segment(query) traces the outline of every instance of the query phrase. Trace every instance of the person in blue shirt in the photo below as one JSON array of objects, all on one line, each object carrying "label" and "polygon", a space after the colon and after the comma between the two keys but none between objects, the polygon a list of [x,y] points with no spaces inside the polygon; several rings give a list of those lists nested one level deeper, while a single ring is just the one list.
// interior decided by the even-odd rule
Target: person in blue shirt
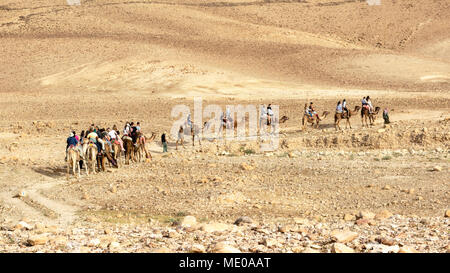
[{"label": "person in blue shirt", "polygon": [[341,101],[338,101],[336,109],[336,113],[342,113],[343,111]]},{"label": "person in blue shirt", "polygon": [[69,148],[70,147],[72,146],[78,149],[80,153],[80,156],[82,156],[82,152],[80,146],[78,145],[79,143],[79,141],[78,141],[73,133],[71,133],[67,139],[66,151],[65,160],[66,162],[67,160],[67,152]]}]

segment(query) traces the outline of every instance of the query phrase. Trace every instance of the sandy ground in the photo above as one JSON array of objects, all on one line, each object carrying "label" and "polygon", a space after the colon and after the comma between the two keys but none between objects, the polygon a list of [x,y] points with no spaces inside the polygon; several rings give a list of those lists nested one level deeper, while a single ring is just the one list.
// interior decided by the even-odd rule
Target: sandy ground
[{"label": "sandy ground", "polygon": [[[0,4],[0,222],[1,226],[0,251],[98,252],[112,249],[111,242],[93,245],[78,236],[78,229],[112,230],[125,252],[192,251],[191,239],[203,236],[204,226],[197,231],[177,230],[182,236],[164,235],[168,227],[188,215],[195,216],[199,223],[221,222],[231,226],[238,217],[251,216],[253,225],[267,236],[279,233],[279,226],[304,225],[281,233],[300,232],[302,239],[272,245],[255,235],[254,242],[242,242],[243,233],[252,238],[252,226],[226,238],[215,233],[200,240],[206,251],[217,252],[213,245],[223,240],[234,241],[234,246],[244,252],[300,252],[304,251],[339,252],[326,239],[332,229],[352,229],[360,234],[359,239],[343,243],[356,252],[397,252],[406,245],[422,252],[448,252],[448,219],[443,216],[449,208],[450,74],[449,2],[443,1],[383,1],[382,6],[369,6],[363,1],[144,1],[82,1],[82,6],[68,6],[65,1],[7,1]],[[202,97],[204,106],[279,104],[280,116],[286,115],[290,120],[280,125],[280,141],[287,145],[269,153],[261,151],[256,141],[207,141],[193,147],[188,135],[185,147],[175,151],[174,139],[169,138],[169,154],[162,154],[160,135],[172,127],[171,109],[178,104],[188,105],[193,110],[193,97]],[[70,130],[84,131],[92,122],[106,128],[131,120],[141,122],[144,133],[157,132],[157,139],[148,145],[154,160],[124,166],[91,176],[67,177],[64,156],[65,141]],[[362,128],[359,113],[351,119],[352,129],[336,131],[334,127],[334,109],[337,101],[346,98],[351,109],[366,95],[371,96],[374,106],[390,109],[392,125],[384,126],[380,113],[371,128]],[[303,105],[313,100],[318,110],[332,112],[321,123],[319,129],[302,128]],[[393,214],[388,223],[372,220],[370,224],[358,222],[361,210],[379,213],[387,210]],[[32,247],[25,243],[35,233],[64,239],[61,247],[51,239],[44,246]],[[369,236],[379,235],[385,224],[392,232],[381,237],[393,239],[398,249],[380,249],[369,244],[389,245]],[[144,240],[128,246],[135,225]],[[415,226],[405,238],[398,229],[402,224]],[[39,225],[28,229],[15,226],[21,220]],[[307,219],[308,223],[298,223],[297,218]],[[25,197],[14,197],[23,190]]]}]

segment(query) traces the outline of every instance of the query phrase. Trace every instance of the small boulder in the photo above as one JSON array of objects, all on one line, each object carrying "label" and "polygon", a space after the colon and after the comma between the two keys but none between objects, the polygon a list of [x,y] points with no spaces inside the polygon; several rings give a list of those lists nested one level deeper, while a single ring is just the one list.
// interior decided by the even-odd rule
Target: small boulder
[{"label": "small boulder", "polygon": [[28,245],[32,246],[41,245],[45,245],[49,240],[49,238],[47,236],[43,235],[37,235],[32,237],[27,240]]},{"label": "small boulder", "polygon": [[253,221],[250,217],[246,216],[241,216],[243,217],[239,217],[234,223],[235,225],[248,224],[252,224],[253,222]]},{"label": "small boulder", "polygon": [[180,225],[183,227],[189,227],[193,226],[197,224],[197,221],[195,217],[193,216],[186,216],[181,220]]},{"label": "small boulder", "polygon": [[347,231],[335,230],[331,232],[331,236],[334,241],[341,243],[349,242],[352,241],[358,237],[358,233],[350,231]]},{"label": "small boulder", "polygon": [[335,243],[332,245],[332,249],[331,249],[333,253],[354,253],[355,251],[351,248],[345,245],[346,244],[339,243]]},{"label": "small boulder", "polygon": [[193,244],[191,248],[191,252],[194,253],[205,253],[206,251],[205,247],[203,245],[197,244]]}]

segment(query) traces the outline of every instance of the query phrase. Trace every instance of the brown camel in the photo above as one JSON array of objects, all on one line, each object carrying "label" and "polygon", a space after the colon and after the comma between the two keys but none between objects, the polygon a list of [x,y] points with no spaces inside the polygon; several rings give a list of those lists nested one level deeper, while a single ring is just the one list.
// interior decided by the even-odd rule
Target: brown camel
[{"label": "brown camel", "polygon": [[368,108],[364,107],[361,109],[362,127],[364,127],[364,123],[365,123],[367,128],[369,128],[369,123],[368,125],[367,119],[369,119],[370,125],[371,126],[373,125],[376,117],[379,112],[380,108],[379,106],[375,107],[375,111],[374,111],[370,113]]},{"label": "brown camel", "polygon": [[315,124],[316,128],[319,128],[319,122],[324,119],[326,118],[326,117],[329,113],[328,111],[324,111],[321,117],[317,118],[316,115],[313,115],[313,117],[305,113],[304,114],[302,120],[303,130],[305,130],[308,122],[309,123],[314,127]]},{"label": "brown camel", "polygon": [[131,138],[129,137],[124,136],[122,139],[124,144],[125,152],[125,164],[129,165],[130,158],[132,161],[136,161],[135,158],[135,148],[136,148]]},{"label": "brown camel", "polygon": [[[80,154],[79,150],[74,147],[70,147],[68,150],[68,158],[67,173],[67,177],[68,177],[70,173],[70,169],[72,169],[74,175],[78,175],[79,178],[80,176],[80,164],[79,166],[80,158]],[[78,169],[78,172],[75,170]]]},{"label": "brown camel", "polygon": [[338,130],[338,129],[341,130],[339,124],[342,119],[345,119],[346,121],[346,129],[347,129],[349,125],[350,129],[352,128],[350,122],[350,118],[358,112],[360,108],[360,106],[355,106],[355,108],[352,112],[352,110],[348,110],[348,112],[344,111],[342,112],[344,113],[335,113],[335,129]]},{"label": "brown camel", "polygon": [[99,167],[99,171],[106,171],[106,166],[105,166],[108,161],[112,164],[112,166],[116,168],[118,167],[116,162],[113,157],[111,153],[111,149],[109,145],[110,144],[105,144],[105,151],[98,155],[97,156],[97,162]]}]

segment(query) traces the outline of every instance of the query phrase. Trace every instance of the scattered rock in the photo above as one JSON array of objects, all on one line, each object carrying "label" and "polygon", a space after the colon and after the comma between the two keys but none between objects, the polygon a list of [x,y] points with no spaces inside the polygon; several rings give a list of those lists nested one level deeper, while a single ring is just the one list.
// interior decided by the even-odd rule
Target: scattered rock
[{"label": "scattered rock", "polygon": [[331,236],[334,241],[341,243],[349,242],[357,238],[358,237],[358,233],[349,231],[345,231],[335,230],[331,232]]},{"label": "scattered rock", "polygon": [[349,247],[344,244],[340,243],[335,243],[332,245],[332,249],[331,249],[333,253],[354,253],[354,249],[353,249]]},{"label": "scattered rock", "polygon": [[373,219],[375,218],[375,214],[371,212],[365,211],[361,211],[360,213],[359,211],[358,218],[361,219]]},{"label": "scattered rock", "polygon": [[22,229],[28,230],[32,230],[33,228],[33,227],[24,221],[20,221],[14,228],[16,230],[24,230]]},{"label": "scattered rock", "polygon": [[355,215],[349,214],[345,214],[343,218],[345,221],[354,221],[356,219]]},{"label": "scattered rock", "polygon": [[445,213],[445,217],[448,217],[446,218],[450,217],[450,209],[448,210],[446,210]]},{"label": "scattered rock", "polygon": [[432,171],[436,171],[437,172],[442,171],[442,167],[440,166],[435,166],[430,170]]},{"label": "scattered rock", "polygon": [[393,214],[387,210],[384,210],[380,212],[375,215],[375,219],[380,220],[389,218],[393,216]]},{"label": "scattered rock", "polygon": [[197,224],[197,221],[195,217],[193,216],[185,216],[181,221],[180,225],[183,227],[191,227]]},{"label": "scattered rock", "polygon": [[242,252],[238,249],[234,247],[229,245],[229,243],[225,242],[218,242],[220,243],[216,243],[212,248],[211,252],[216,253],[240,253]]},{"label": "scattered rock", "polygon": [[49,238],[47,236],[43,235],[37,235],[28,239],[27,243],[31,246],[41,245],[45,245],[49,240]]},{"label": "scattered rock", "polygon": [[254,168],[254,167],[244,162],[240,164],[240,166],[242,170],[248,170],[246,171],[250,170],[253,170]]},{"label": "scattered rock", "polygon": [[205,253],[206,251],[205,247],[202,245],[198,244],[194,244],[193,246],[192,244],[191,251],[193,253]]},{"label": "scattered rock", "polygon": [[399,253],[419,253],[416,249],[410,246],[404,246],[400,248],[398,252]]},{"label": "scattered rock", "polygon": [[253,221],[250,217],[246,216],[241,216],[243,217],[239,217],[234,223],[235,225],[248,224],[252,224],[253,222]]}]

